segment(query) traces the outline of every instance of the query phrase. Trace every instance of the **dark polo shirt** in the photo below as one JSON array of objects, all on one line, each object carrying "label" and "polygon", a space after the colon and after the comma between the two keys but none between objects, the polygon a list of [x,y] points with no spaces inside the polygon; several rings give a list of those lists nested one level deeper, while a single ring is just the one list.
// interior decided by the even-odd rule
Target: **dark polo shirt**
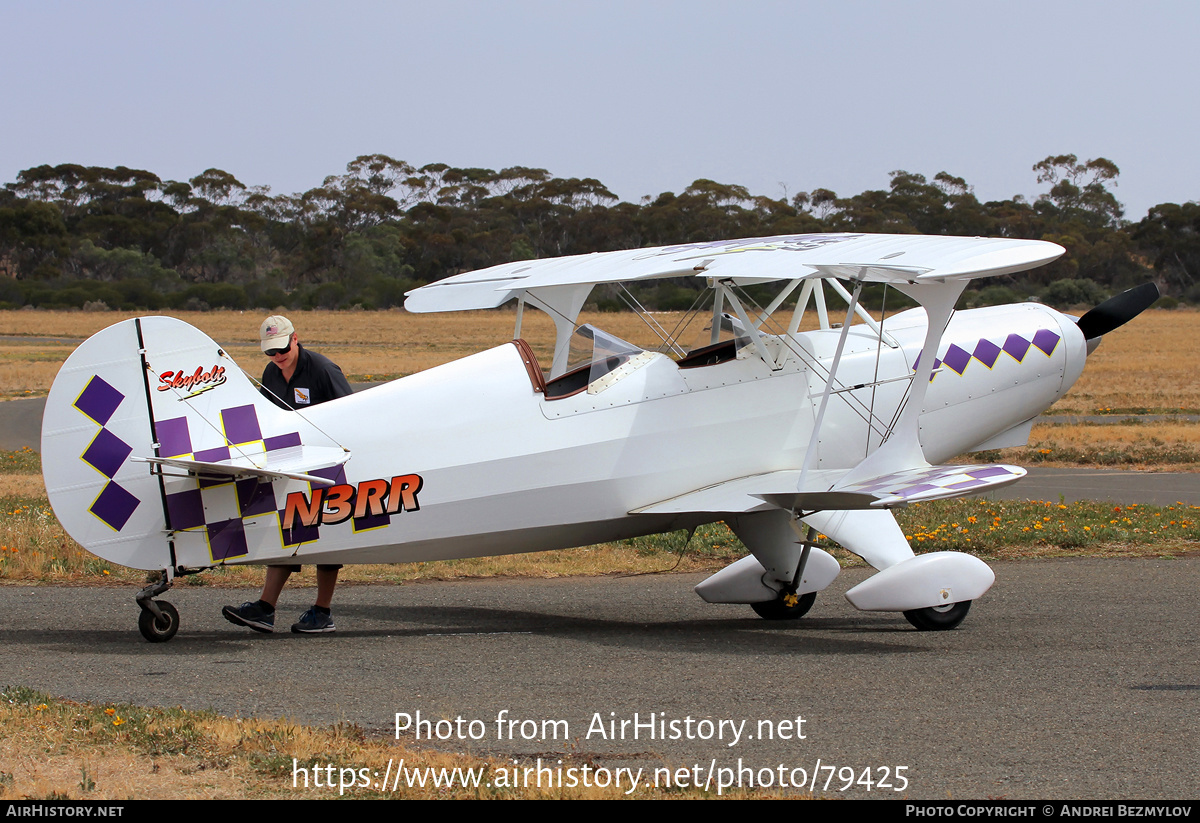
[{"label": "dark polo shirt", "polygon": [[272,362],[268,363],[262,376],[263,394],[278,406],[287,409],[302,409],[351,394],[352,390],[340,367],[321,354],[308,351],[297,342],[299,353],[296,368],[291,381],[285,381],[281,370]]}]

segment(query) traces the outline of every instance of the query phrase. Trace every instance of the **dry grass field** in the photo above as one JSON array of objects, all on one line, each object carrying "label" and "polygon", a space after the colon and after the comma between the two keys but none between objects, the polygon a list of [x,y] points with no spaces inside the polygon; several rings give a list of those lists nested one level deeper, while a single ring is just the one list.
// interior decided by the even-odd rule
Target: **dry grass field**
[{"label": "dry grass field", "polygon": [[[1200,411],[1200,347],[1190,343],[1200,334],[1200,312],[1191,309],[1150,310],[1137,320],[1106,336],[1077,385],[1051,411],[1060,413],[1093,414],[1100,410],[1131,411]],[[410,374],[499,344],[511,338],[516,314],[510,310],[421,315],[398,310],[381,312],[296,312],[293,317],[303,342],[328,353],[355,379],[377,379]],[[59,367],[80,340],[111,324],[134,315],[115,312],[0,311],[0,356],[0,395],[7,397],[46,393]],[[177,317],[198,327],[227,348],[243,368],[257,375],[261,372],[262,358],[255,343],[260,316],[254,312],[180,312]],[[580,319],[645,346],[654,340],[641,320],[631,313],[585,314]],[[525,312],[522,334],[540,356],[549,359],[554,327],[544,313],[532,310]],[[680,318],[675,312],[655,315],[668,329]],[[61,341],[15,340],[11,338],[67,338]],[[807,319],[805,326],[815,325],[815,318]]]},{"label": "dry grass field", "polygon": [[[304,344],[331,356],[351,379],[357,381],[390,379],[418,372],[511,340],[515,319],[515,311],[469,312],[431,315],[413,314],[399,310],[380,312],[296,312],[290,315]],[[0,346],[0,396],[13,397],[45,394],[63,361],[84,338],[112,324],[136,315],[116,312],[87,313],[75,312],[0,311]],[[265,363],[257,344],[258,326],[263,318],[257,313],[224,311],[216,312],[183,312],[172,315],[198,327],[227,349],[242,368],[258,378]],[[523,334],[540,356],[550,357],[554,335],[553,325],[547,316],[534,310],[525,313]],[[632,314],[602,315],[614,333],[620,334],[642,325]]]},{"label": "dry grass field", "polygon": [[1200,413],[1200,348],[1195,342],[1200,334],[1200,311],[1188,309],[1164,310],[1151,309],[1132,322],[1105,336],[1101,345],[1088,359],[1087,368],[1072,390],[1053,407],[1054,412],[1081,414],[1143,412],[1175,413],[1179,412]]}]

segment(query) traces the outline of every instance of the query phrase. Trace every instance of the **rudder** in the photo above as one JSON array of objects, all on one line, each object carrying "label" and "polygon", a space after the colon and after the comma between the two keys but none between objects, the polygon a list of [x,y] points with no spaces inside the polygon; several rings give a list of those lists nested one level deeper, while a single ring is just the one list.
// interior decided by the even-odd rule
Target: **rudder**
[{"label": "rudder", "polygon": [[158,481],[145,467],[129,462],[130,455],[153,454],[146,373],[141,360],[138,321],[130,320],[109,327],[92,336],[72,353],[57,375],[48,396],[43,417],[41,447],[44,479],[49,500],[61,524],[75,540],[94,554],[121,565],[144,569],[162,568],[170,564],[165,537],[165,523]]}]

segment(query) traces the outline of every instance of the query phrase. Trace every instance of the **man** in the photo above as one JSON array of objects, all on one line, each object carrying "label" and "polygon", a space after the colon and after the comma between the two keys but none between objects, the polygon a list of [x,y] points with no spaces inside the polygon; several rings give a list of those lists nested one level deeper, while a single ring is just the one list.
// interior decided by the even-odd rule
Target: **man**
[{"label": "man", "polygon": [[[352,390],[340,368],[326,357],[303,348],[291,322],[284,316],[269,316],[260,326],[261,349],[270,360],[262,376],[262,392],[279,407],[299,410],[351,394]],[[291,572],[300,570],[300,565],[269,565],[260,599],[256,602],[247,602],[238,607],[227,606],[221,611],[228,621],[265,633],[274,632],[275,605]],[[340,565],[317,565],[317,601],[290,629],[295,633],[327,633],[335,630],[330,607]]]}]

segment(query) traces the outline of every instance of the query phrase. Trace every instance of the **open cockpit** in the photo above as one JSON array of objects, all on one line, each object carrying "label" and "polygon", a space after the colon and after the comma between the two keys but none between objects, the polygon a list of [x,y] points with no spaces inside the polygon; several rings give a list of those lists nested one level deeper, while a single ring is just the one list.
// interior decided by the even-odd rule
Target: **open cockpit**
[{"label": "open cockpit", "polygon": [[[691,289],[695,297],[686,310],[650,311],[643,306],[645,301],[624,283],[610,284],[609,293],[618,293],[630,311],[619,313],[592,312],[580,299],[549,301],[527,293],[518,297],[514,339],[535,390],[548,401],[560,400],[586,392],[597,393],[643,365],[655,354],[671,360],[680,372],[698,371],[741,360],[758,360],[757,371],[777,372],[790,362],[795,366],[816,365],[810,347],[797,336],[802,332],[824,330],[835,338],[846,321],[854,324],[854,337],[895,349],[897,344],[853,294],[834,278],[789,281],[746,288],[730,281],[709,282],[706,289]],[[844,322],[831,322],[826,290],[846,304]],[[551,347],[545,321],[547,317],[554,323],[554,341]],[[886,286],[875,286],[883,300],[886,313]],[[542,311],[532,314],[525,311],[527,304]],[[902,295],[892,291],[893,304],[896,297],[911,305]],[[601,329],[594,322],[613,326],[613,331]],[[581,322],[585,313],[593,322]]]}]

